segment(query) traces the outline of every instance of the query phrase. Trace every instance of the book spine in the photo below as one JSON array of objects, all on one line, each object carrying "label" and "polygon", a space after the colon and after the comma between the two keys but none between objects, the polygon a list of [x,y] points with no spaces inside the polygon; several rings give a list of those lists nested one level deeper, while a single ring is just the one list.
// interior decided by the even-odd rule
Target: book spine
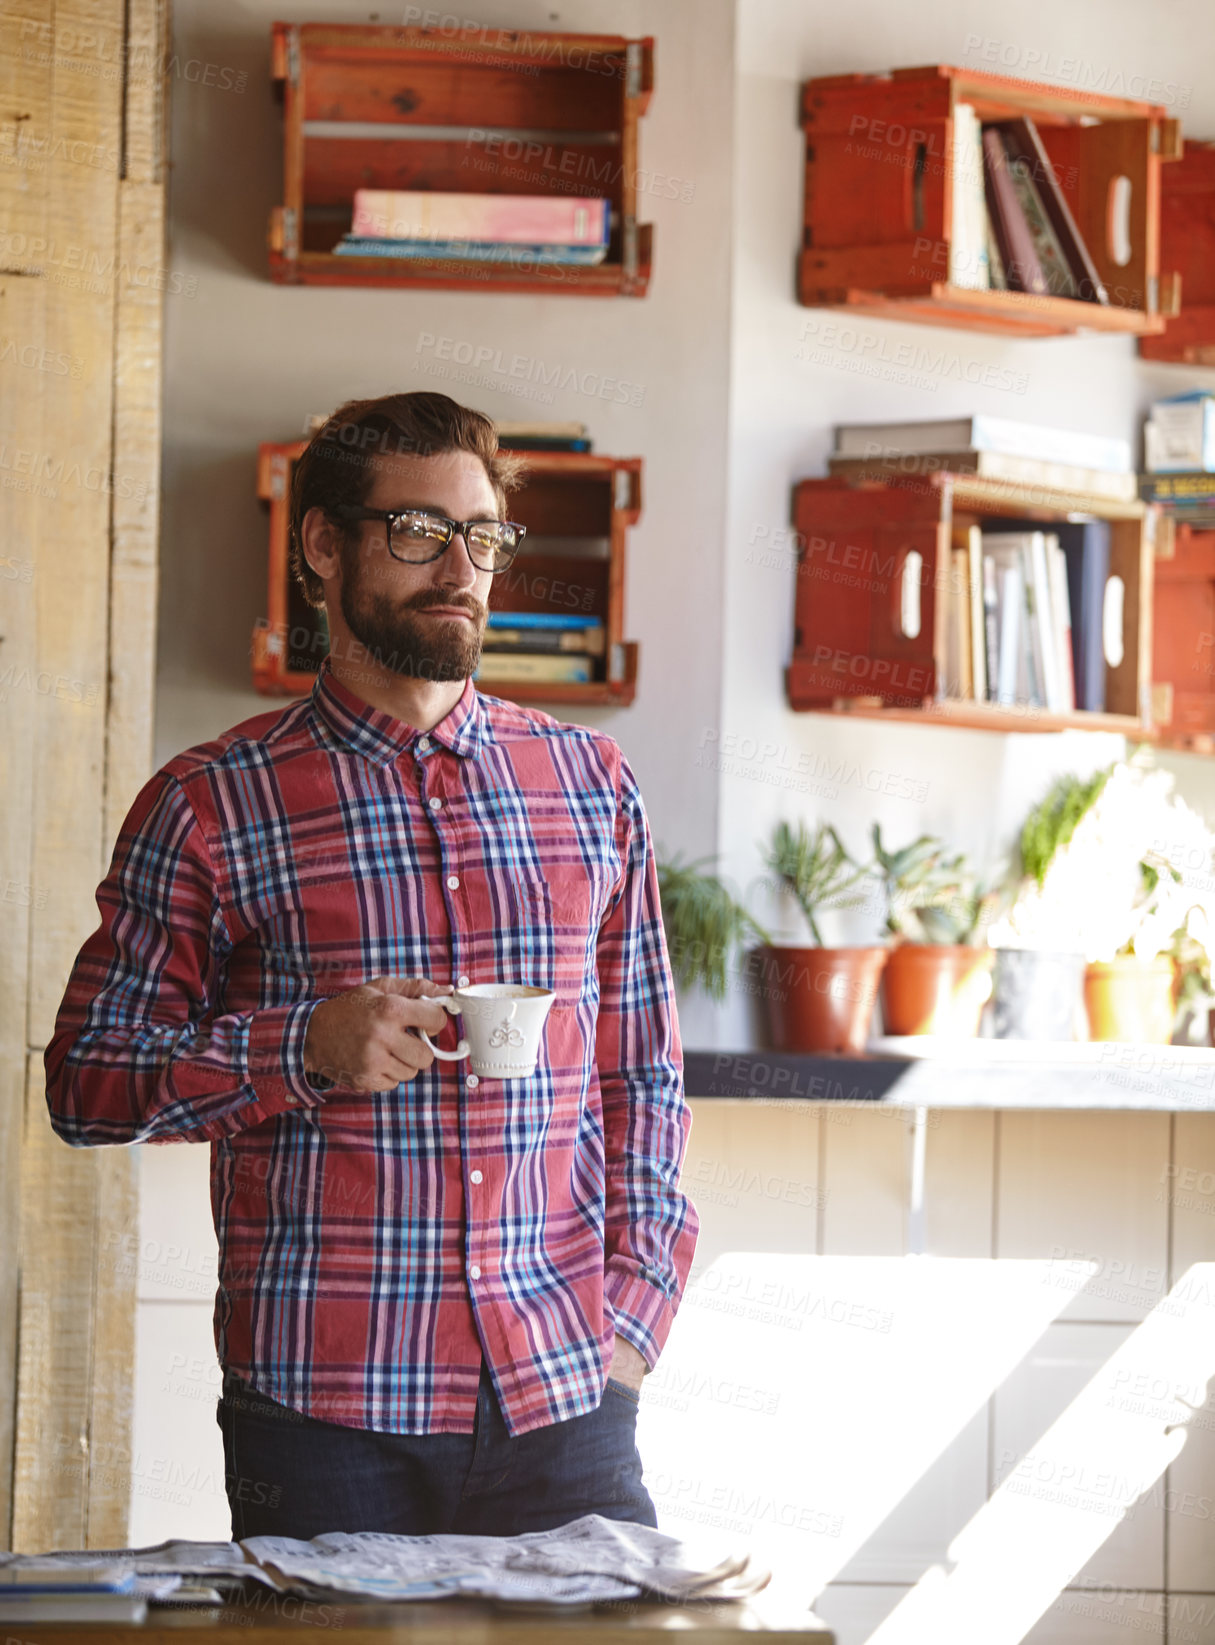
[{"label": "book spine", "polygon": [[987,701],[998,701],[1000,666],[999,631],[1000,631],[998,577],[994,560],[985,554],[982,558],[982,577],[985,647],[986,645]]},{"label": "book spine", "polygon": [[356,237],[441,241],[459,240],[553,245],[592,246],[608,243],[610,203],[605,199],[554,195],[505,195],[419,191],[387,191],[359,189],[355,192],[351,234]]},{"label": "book spine", "polygon": [[1076,707],[1075,677],[1072,642],[1072,631],[1065,556],[1057,536],[1051,534],[1047,538],[1056,647],[1062,690],[1064,712],[1073,712]]},{"label": "book spine", "polygon": [[1021,638],[1023,599],[1023,581],[1019,565],[1007,565],[1000,568],[998,576],[999,634],[999,680],[997,700],[1002,705],[1015,706],[1024,672]]},{"label": "book spine", "polygon": [[966,571],[969,600],[969,614],[973,685],[973,696],[976,701],[986,701],[988,693],[985,629],[983,572],[981,545],[981,528],[974,526],[967,530]]},{"label": "book spine", "polygon": [[548,653],[574,652],[594,656],[603,656],[605,649],[605,634],[603,630],[575,630],[517,629],[487,629],[482,651],[493,652],[509,652],[515,649]]},{"label": "book spine", "polygon": [[1034,248],[1033,240],[1021,209],[1013,182],[1008,170],[1007,156],[998,131],[988,126],[983,132],[983,145],[986,162],[986,181],[989,208],[996,228],[1007,280],[1011,289],[1041,294],[1047,291],[1046,280]]},{"label": "book spine", "polygon": [[564,613],[503,610],[492,610],[488,616],[488,628],[492,630],[498,628],[561,629],[585,631],[604,627],[602,619],[595,616]]},{"label": "book spine", "polygon": [[520,653],[484,653],[474,678],[488,681],[538,681],[572,683],[585,683],[592,679],[590,658],[571,655],[549,655],[518,652]]},{"label": "book spine", "polygon": [[986,239],[986,218],[981,130],[976,111],[972,105],[960,101],[954,106],[951,181],[952,197],[949,281],[953,285],[974,289],[988,289],[990,284]]},{"label": "book spine", "polygon": [[1064,697],[1058,669],[1058,655],[1045,533],[1033,532],[1030,543],[1031,583],[1033,594],[1034,648],[1045,707],[1052,712],[1063,712]]},{"label": "book spine", "polygon": [[531,263],[594,266],[604,260],[607,247],[557,244],[526,244],[497,241],[402,239],[346,237],[333,248],[335,255],[370,256],[411,260],[443,260],[514,265]]},{"label": "book spine", "polygon": [[1074,299],[1079,298],[1079,288],[1073,275],[1070,263],[1055,233],[1033,174],[1033,162],[1018,152],[1010,134],[1002,129],[1000,134],[1008,159],[1008,173],[1045,282],[1045,290],[1051,295]]}]

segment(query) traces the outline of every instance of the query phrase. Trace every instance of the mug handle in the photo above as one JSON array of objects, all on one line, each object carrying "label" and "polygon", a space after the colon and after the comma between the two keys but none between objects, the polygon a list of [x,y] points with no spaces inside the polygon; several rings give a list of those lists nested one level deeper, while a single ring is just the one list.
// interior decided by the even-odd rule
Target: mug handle
[{"label": "mug handle", "polygon": [[[419,1030],[420,1037],[432,1051],[435,1057],[447,1061],[459,1060],[469,1055],[471,1050],[470,1042],[462,1037],[454,1051],[445,1051],[436,1046],[423,1028]],[[441,996],[436,999],[452,1016],[460,1015],[460,1007],[451,997]]]}]

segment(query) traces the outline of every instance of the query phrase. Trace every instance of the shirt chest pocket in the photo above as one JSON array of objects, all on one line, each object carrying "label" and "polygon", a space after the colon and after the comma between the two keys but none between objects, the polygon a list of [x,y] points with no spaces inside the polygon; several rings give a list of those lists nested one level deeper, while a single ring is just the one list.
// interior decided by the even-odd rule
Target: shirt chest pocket
[{"label": "shirt chest pocket", "polygon": [[516,921],[506,939],[518,971],[518,979],[554,990],[557,997],[553,1009],[570,1008],[588,993],[594,978],[594,941],[598,931],[591,884],[585,875],[557,873],[543,878],[519,878],[511,881],[511,902]]}]

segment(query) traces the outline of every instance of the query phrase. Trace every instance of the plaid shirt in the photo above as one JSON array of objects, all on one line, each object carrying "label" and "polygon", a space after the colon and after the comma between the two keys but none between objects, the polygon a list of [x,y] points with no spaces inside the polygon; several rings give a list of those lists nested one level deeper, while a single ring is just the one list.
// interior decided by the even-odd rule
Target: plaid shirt
[{"label": "plaid shirt", "polygon": [[[612,738],[477,692],[470,680],[457,706],[427,735],[364,703],[332,676],[326,661],[310,698],[252,719],[170,761],[136,797],[97,897],[103,922],[78,955],[46,1056],[48,1106],[56,1133],[71,1145],[208,1140],[220,1271],[214,1324],[220,1363],[277,1402],[340,1425],[405,1433],[472,1432],[482,1355],[490,1366],[509,1430],[518,1434],[596,1408],[617,1331],[654,1364],[668,1333],[692,1259],[698,1218],[677,1184],[690,1121],[649,829],[634,776]],[[308,1080],[301,1058],[309,1016],[317,1001],[384,973],[443,982],[523,981],[556,991],[536,1072],[525,1080],[477,1080],[464,1063],[440,1063],[388,1092],[355,1093]]]}]

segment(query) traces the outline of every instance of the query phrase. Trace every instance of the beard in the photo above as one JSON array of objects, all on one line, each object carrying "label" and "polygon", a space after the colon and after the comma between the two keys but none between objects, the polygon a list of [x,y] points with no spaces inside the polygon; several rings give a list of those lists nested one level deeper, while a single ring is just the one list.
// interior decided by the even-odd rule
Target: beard
[{"label": "beard", "polygon": [[[480,662],[486,611],[473,596],[433,590],[416,597],[404,610],[385,594],[373,592],[362,575],[357,555],[345,556],[339,606],[349,630],[366,649],[372,662],[396,674],[438,683],[467,680]],[[421,615],[427,607],[444,605],[467,610],[473,619],[472,625]]]}]

